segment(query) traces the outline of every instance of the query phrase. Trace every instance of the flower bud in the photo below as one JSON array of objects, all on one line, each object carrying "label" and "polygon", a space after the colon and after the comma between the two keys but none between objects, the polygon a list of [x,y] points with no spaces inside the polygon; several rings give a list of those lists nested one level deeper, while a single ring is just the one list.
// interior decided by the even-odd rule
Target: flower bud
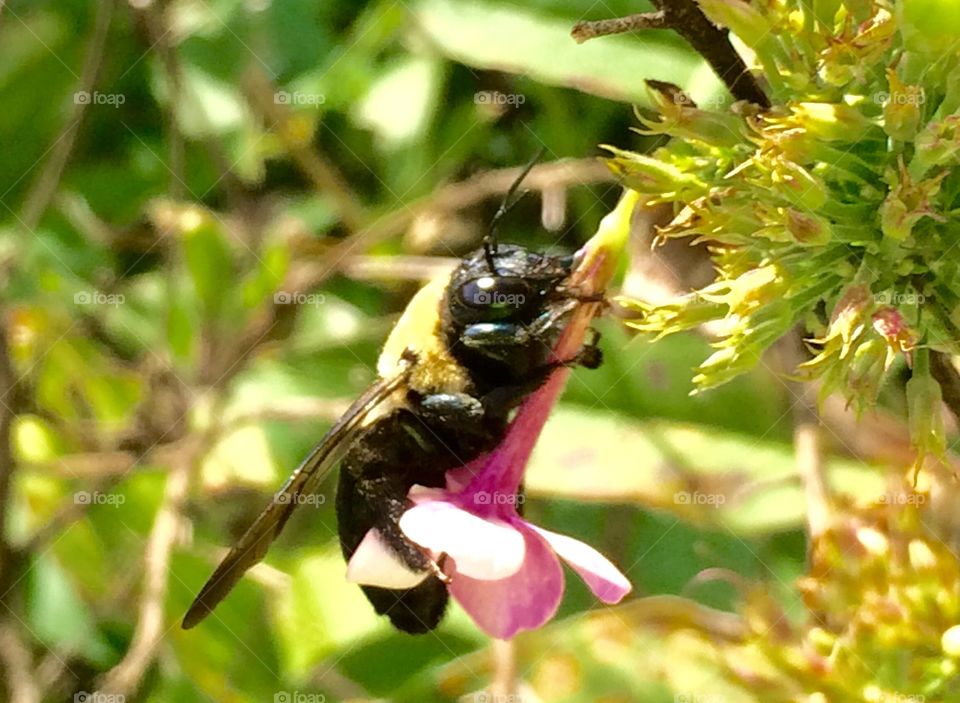
[{"label": "flower bud", "polygon": [[910,165],[910,172],[918,176],[924,175],[933,167],[956,163],[960,156],[960,115],[952,115],[942,120],[929,123],[917,136],[915,141],[916,151]]},{"label": "flower bud", "polygon": [[887,74],[889,87],[884,106],[884,129],[891,138],[902,141],[910,141],[916,136],[921,117],[921,107],[925,100],[925,94],[922,86],[904,84],[893,69],[888,69]]},{"label": "flower bud", "polygon": [[604,145],[603,147],[614,154],[613,158],[605,160],[608,166],[616,175],[623,177],[624,184],[640,193],[661,196],[665,199],[690,199],[703,194],[708,188],[695,174],[686,173],[675,166],[662,160],[641,154],[626,151]]},{"label": "flower bud", "polygon": [[886,175],[891,184],[890,191],[880,208],[881,228],[885,236],[898,241],[904,241],[910,236],[916,223],[925,217],[931,217],[942,222],[944,218],[933,208],[933,202],[940,189],[941,182],[949,173],[945,171],[935,177],[914,181],[901,162],[897,172],[892,170]]},{"label": "flower bud", "polygon": [[812,213],[803,212],[790,208],[785,211],[787,230],[797,243],[812,245],[824,245],[832,239],[832,227],[829,221]]},{"label": "flower bud", "polygon": [[[891,355],[898,353],[908,353],[914,349],[918,341],[916,333],[909,327],[899,310],[890,306],[886,306],[876,311],[872,316],[873,329],[884,338],[890,349]],[[886,365],[888,369],[892,359]]]},{"label": "flower bud", "polygon": [[802,102],[791,106],[796,123],[812,136],[826,141],[849,140],[852,134],[860,134],[874,127],[873,123],[864,116],[860,110],[842,103],[810,102]]}]

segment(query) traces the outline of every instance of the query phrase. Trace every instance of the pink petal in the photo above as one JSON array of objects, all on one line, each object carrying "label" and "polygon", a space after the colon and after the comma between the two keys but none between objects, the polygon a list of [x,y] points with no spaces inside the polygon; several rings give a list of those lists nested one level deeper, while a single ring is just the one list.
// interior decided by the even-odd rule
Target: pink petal
[{"label": "pink petal", "polygon": [[411,588],[419,584],[430,574],[426,571],[418,572],[409,569],[383,540],[378,530],[370,529],[352,555],[347,566],[346,578],[348,582],[394,589],[404,589]]},{"label": "pink petal", "polygon": [[405,512],[398,523],[408,538],[436,554],[445,553],[454,560],[458,574],[484,581],[503,579],[516,573],[524,562],[525,544],[522,535],[513,526],[500,521],[484,519],[444,501],[421,502]]},{"label": "pink petal", "polygon": [[546,539],[555,552],[581,577],[597,598],[607,603],[617,603],[632,590],[632,586],[625,576],[612,563],[596,550],[581,541],[528,524],[527,526]]},{"label": "pink petal", "polygon": [[552,617],[559,606],[564,588],[562,567],[547,542],[533,531],[524,530],[520,533],[526,544],[526,557],[520,570],[510,577],[494,581],[481,581],[460,574],[459,563],[448,590],[481,629],[493,637],[507,639],[520,631],[538,628]]}]

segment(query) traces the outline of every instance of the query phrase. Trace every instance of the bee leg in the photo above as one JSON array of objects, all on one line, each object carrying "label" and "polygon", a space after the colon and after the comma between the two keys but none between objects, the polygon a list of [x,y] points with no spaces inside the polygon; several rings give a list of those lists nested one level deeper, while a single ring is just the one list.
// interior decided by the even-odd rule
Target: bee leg
[{"label": "bee leg", "polygon": [[418,397],[419,412],[415,415],[429,425],[456,430],[476,428],[481,426],[484,415],[484,410],[481,402],[473,396],[463,393],[439,393]]},{"label": "bee leg", "polygon": [[406,566],[414,571],[423,571],[432,570],[433,560],[424,550],[409,540],[403,533],[399,526],[399,519],[409,507],[406,486],[394,477],[376,476],[368,476],[358,480],[355,485],[354,500],[360,498],[360,504],[351,506],[352,510],[365,509],[367,524],[377,530],[383,540]]},{"label": "bee leg", "polygon": [[537,330],[532,327],[528,328],[516,323],[504,322],[481,322],[468,326],[461,335],[460,341],[465,347],[482,353],[484,357],[501,361],[508,364],[515,358],[517,349],[529,344],[532,339],[537,337]]},{"label": "bee leg", "polygon": [[487,394],[481,399],[483,406],[495,414],[499,409],[512,407],[521,399],[537,390],[549,377],[553,372],[560,368],[581,366],[590,369],[597,369],[602,364],[602,351],[597,345],[601,335],[599,331],[589,328],[590,337],[575,356],[567,360],[559,361],[552,361],[535,368],[519,383],[507,386],[498,387]]},{"label": "bee leg", "polygon": [[570,360],[562,363],[568,366],[580,366],[590,369],[597,369],[602,363],[602,351],[598,346],[601,335],[600,331],[590,327],[587,331],[590,338],[585,342],[578,353]]},{"label": "bee leg", "polygon": [[444,568],[447,557],[447,553],[441,553],[437,559],[430,562],[431,570],[436,578],[445,584],[449,584],[453,581],[449,575],[445,573]]}]

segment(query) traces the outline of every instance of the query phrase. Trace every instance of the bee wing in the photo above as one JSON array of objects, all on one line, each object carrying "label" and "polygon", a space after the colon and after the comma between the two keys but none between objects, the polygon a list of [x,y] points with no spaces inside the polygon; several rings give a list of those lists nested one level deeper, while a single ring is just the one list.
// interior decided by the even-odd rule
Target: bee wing
[{"label": "bee wing", "polygon": [[381,379],[352,404],[346,412],[315,447],[276,493],[271,501],[230,551],[207,581],[185,615],[181,625],[185,630],[200,623],[233,588],[247,570],[261,561],[299,503],[298,496],[312,494],[343,454],[352,438],[370,412],[407,381],[409,364],[405,364],[398,374],[389,379]]}]

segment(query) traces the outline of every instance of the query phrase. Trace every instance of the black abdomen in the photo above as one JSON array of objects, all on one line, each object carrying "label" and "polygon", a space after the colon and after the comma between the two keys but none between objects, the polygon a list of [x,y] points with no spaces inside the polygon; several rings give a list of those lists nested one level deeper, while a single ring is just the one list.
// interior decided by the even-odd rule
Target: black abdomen
[{"label": "black abdomen", "polygon": [[[400,517],[409,506],[407,495],[413,484],[443,488],[445,471],[463,465],[497,445],[505,432],[505,422],[462,418],[460,422],[450,422],[448,415],[441,419],[425,417],[401,407],[364,429],[342,461],[336,503],[336,508],[341,548],[346,559],[350,558],[370,529],[377,528],[384,540],[412,570],[423,571],[431,567],[428,556],[403,536],[398,524]],[[395,627],[408,633],[423,633],[435,628],[443,614],[447,600],[447,586],[435,576],[431,575],[415,588],[400,590],[363,586],[363,591],[378,613],[387,615]]]}]

